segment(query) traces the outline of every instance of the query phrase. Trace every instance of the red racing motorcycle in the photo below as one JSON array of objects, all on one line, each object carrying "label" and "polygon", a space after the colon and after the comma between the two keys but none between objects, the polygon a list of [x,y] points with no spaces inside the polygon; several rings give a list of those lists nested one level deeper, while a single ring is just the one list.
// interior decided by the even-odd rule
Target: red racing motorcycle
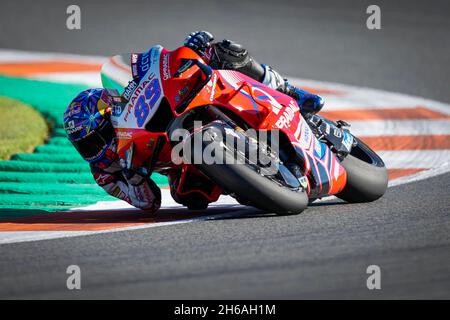
[{"label": "red racing motorcycle", "polygon": [[[299,214],[315,199],[333,195],[349,202],[366,202],[376,200],[385,193],[387,186],[387,170],[381,158],[363,142],[349,132],[348,125],[344,121],[332,122],[316,114],[304,119],[295,100],[236,71],[211,69],[192,49],[182,47],[171,52],[160,46],[154,46],[149,52],[148,70],[139,85],[130,92],[128,101],[118,99],[112,111],[111,119],[118,139],[118,153],[129,169],[138,170],[142,175],[157,172],[169,177],[171,193],[175,200],[191,209],[203,209],[218,199],[221,194],[231,195],[241,203],[279,214]],[[196,161],[195,157],[205,153],[214,156],[215,161]],[[252,150],[258,152],[256,157],[252,156]]]}]

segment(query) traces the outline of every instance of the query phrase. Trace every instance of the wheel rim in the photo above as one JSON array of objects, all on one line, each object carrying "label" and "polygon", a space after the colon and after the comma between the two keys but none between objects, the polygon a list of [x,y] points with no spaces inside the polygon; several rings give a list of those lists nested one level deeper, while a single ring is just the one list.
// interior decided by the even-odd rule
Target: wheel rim
[{"label": "wheel rim", "polygon": [[356,158],[360,160],[375,166],[378,167],[384,167],[385,165],[382,159],[368,146],[361,140],[358,138],[354,137],[354,138],[357,142],[356,146],[353,147],[350,154],[351,155]]}]

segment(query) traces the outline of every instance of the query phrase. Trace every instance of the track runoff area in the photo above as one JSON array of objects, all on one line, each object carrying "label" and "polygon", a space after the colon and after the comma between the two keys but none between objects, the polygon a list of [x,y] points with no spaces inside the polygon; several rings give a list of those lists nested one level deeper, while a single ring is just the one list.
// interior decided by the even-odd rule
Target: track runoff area
[{"label": "track runoff area", "polygon": [[[162,190],[162,208],[156,215],[148,216],[124,202],[105,195],[89,176],[88,165],[75,155],[75,151],[65,139],[59,121],[66,106],[70,100],[70,95],[60,96],[56,104],[51,94],[47,93],[36,103],[38,110],[55,118],[56,124],[52,137],[46,145],[37,147],[35,153],[28,155],[19,155],[11,161],[0,162],[0,205],[2,199],[6,201],[0,208],[0,244],[93,234],[162,226],[248,214],[252,210],[239,204],[230,197],[224,195],[206,211],[192,213],[172,200],[163,177],[155,177]],[[348,85],[288,77],[292,83],[306,90],[322,95],[326,102],[322,115],[333,120],[343,119],[351,124],[351,132],[369,144],[384,160],[389,172],[389,187],[424,179],[450,171],[450,105],[414,96]],[[119,59],[61,54],[27,52],[11,50],[0,50],[0,81],[4,84],[20,85],[23,95],[17,96],[14,85],[8,90],[0,89],[0,94],[34,103],[33,98],[25,94],[38,94],[49,88],[68,92],[89,87],[101,87],[100,69],[103,64],[108,61],[108,67],[103,70],[108,80],[125,86],[130,78],[129,66]],[[17,205],[14,201],[15,197],[22,203],[22,210],[29,203],[30,209],[37,204],[32,201],[26,202],[28,198],[36,198],[39,205],[41,198],[61,199],[61,203],[52,203],[49,210],[40,210],[38,214],[28,213],[16,215]],[[30,177],[42,175],[41,179],[37,178],[30,184],[40,186],[50,183],[45,194],[27,193],[26,180],[19,178],[28,173]],[[45,166],[46,162],[64,167],[59,173],[62,178],[54,178],[56,174],[50,169],[46,172],[33,173],[31,164]],[[72,202],[73,193],[79,193]],[[44,179],[46,173],[52,178]]]}]

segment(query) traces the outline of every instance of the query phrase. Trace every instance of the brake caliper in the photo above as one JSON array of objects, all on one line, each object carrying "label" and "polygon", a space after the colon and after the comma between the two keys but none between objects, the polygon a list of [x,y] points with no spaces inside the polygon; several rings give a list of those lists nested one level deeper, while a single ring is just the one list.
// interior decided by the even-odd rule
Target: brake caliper
[{"label": "brake caliper", "polygon": [[338,120],[336,123],[317,115],[312,115],[306,119],[312,130],[315,134],[318,139],[328,144],[333,152],[337,155],[342,159],[351,152],[352,148],[356,145],[356,141],[350,132],[346,127],[349,127],[350,125],[344,121]]}]

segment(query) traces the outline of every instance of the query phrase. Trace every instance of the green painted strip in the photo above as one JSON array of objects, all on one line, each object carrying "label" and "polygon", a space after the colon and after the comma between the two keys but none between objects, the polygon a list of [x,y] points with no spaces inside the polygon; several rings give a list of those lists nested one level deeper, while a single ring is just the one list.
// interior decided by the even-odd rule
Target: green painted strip
[{"label": "green painted strip", "polygon": [[26,161],[10,160],[8,161],[0,161],[0,172],[63,172],[90,172],[90,169],[87,163],[84,166],[79,163],[74,164],[70,163],[63,164],[61,163],[32,162]]},{"label": "green painted strip", "polygon": [[[89,173],[64,173],[42,172],[32,173],[34,172],[0,172],[0,182],[9,182],[32,183],[60,183],[89,184],[96,185],[93,176]],[[160,187],[165,187],[168,185],[166,177],[158,174],[152,174],[152,180]]]},{"label": "green painted strip", "polygon": [[11,160],[15,160],[35,162],[59,163],[79,163],[86,164],[86,162],[81,156],[77,156],[73,154],[69,155],[52,154],[38,153],[33,153],[29,154],[17,154],[11,157]]},{"label": "green painted strip", "polygon": [[62,137],[66,138],[67,136],[65,130],[62,128],[55,128],[52,133],[52,136],[55,137]]},{"label": "green painted strip", "polygon": [[62,196],[45,194],[43,195],[36,195],[14,194],[5,195],[0,193],[0,205],[14,205],[19,203],[22,205],[36,205],[67,206],[81,206],[96,202],[102,200],[98,195],[83,194],[79,195],[60,195]]},{"label": "green painted strip", "polygon": [[167,187],[168,185],[168,178],[165,176],[158,173],[154,173],[151,175],[151,179],[160,187]]},{"label": "green painted strip", "polygon": [[53,137],[52,139],[48,141],[48,145],[65,146],[72,146],[71,142],[65,137]]},{"label": "green painted strip", "polygon": [[95,184],[94,179],[90,173],[64,173],[42,172],[35,173],[33,172],[0,172],[0,182],[11,182],[34,183],[72,183],[91,184]]},{"label": "green painted strip", "polygon": [[40,145],[42,146],[38,146],[35,150],[35,152],[39,153],[58,154],[78,154],[76,150],[73,146],[65,146],[45,145]]},{"label": "green painted strip", "polygon": [[51,194],[55,195],[72,194],[94,194],[103,196],[107,195],[106,191],[105,191],[99,186],[92,184],[93,185],[85,184],[76,184],[54,183],[29,183],[7,182],[0,182],[0,194],[4,193],[25,194]]}]

